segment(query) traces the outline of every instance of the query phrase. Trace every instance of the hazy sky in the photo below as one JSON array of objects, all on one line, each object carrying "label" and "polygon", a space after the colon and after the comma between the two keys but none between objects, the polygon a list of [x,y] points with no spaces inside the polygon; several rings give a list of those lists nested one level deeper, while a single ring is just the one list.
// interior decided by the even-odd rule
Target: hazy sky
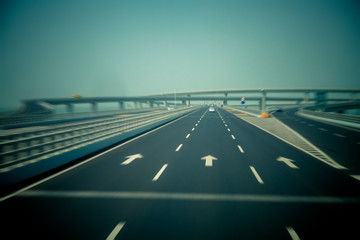
[{"label": "hazy sky", "polygon": [[71,97],[72,93],[84,96],[129,96],[178,91],[217,89],[309,87],[346,88],[360,88],[360,6],[358,1],[342,0],[277,1],[263,0],[203,0],[156,0],[101,1],[53,0],[12,0],[0,4],[0,107],[18,105],[21,99],[45,97]]}]

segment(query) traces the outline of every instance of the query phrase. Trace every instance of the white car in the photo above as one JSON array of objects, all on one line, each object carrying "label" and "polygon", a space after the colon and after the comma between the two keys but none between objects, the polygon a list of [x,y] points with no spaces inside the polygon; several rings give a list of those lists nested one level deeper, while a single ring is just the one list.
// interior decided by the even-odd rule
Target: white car
[{"label": "white car", "polygon": [[211,106],[209,109],[209,112],[215,112],[215,108]]}]

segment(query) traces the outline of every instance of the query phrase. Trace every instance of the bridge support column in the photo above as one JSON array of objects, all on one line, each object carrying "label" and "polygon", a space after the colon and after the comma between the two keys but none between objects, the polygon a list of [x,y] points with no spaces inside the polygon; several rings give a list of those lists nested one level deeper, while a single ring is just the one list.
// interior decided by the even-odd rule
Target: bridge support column
[{"label": "bridge support column", "polygon": [[357,99],[357,94],[355,93],[351,93],[350,96],[350,101],[356,101]]},{"label": "bridge support column", "polygon": [[168,106],[167,101],[163,101],[164,107],[167,107]]},{"label": "bridge support column", "polygon": [[141,107],[141,102],[137,101],[135,103],[134,101],[135,107],[136,109],[140,109]]},{"label": "bridge support column", "polygon": [[[224,98],[223,105],[227,105],[228,101],[227,103],[227,99],[225,99]],[[228,94],[229,93],[224,93],[225,97],[226,98],[227,98]]]},{"label": "bridge support column", "polygon": [[74,112],[74,108],[73,104],[66,104],[67,108],[67,110],[69,113],[73,113]]},{"label": "bridge support column", "polygon": [[95,102],[91,103],[91,107],[93,112],[96,112],[97,110],[97,104],[98,103]]},{"label": "bridge support column", "polygon": [[310,102],[309,101],[310,95],[309,97],[310,93],[309,92],[305,92],[304,97],[304,101],[302,102],[306,104]]},{"label": "bridge support column", "polygon": [[260,103],[260,109],[264,114],[266,111],[266,92],[264,91],[262,91],[262,95]]},{"label": "bridge support column", "polygon": [[119,104],[119,108],[120,110],[124,109],[124,102],[123,101],[119,101],[118,104]]},{"label": "bridge support column", "polygon": [[153,101],[147,101],[148,106],[149,108],[153,108]]}]

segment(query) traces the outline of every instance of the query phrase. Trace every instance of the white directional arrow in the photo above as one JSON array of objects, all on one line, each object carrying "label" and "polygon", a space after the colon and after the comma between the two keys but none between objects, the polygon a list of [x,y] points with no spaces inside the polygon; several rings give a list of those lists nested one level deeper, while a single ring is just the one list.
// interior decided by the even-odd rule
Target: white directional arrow
[{"label": "white directional arrow", "polygon": [[277,158],[277,161],[282,162],[283,162],[290,167],[295,169],[299,168],[294,164],[293,165],[294,160],[283,157],[281,157],[281,156]]},{"label": "white directional arrow", "polygon": [[217,158],[213,156],[209,155],[203,157],[200,159],[205,160],[205,166],[208,167],[212,167],[212,162],[213,160],[217,160]]},{"label": "white directional arrow", "polygon": [[128,159],[126,160],[125,161],[121,163],[121,165],[125,165],[129,164],[133,161],[138,158],[142,158],[144,157],[140,154],[133,154],[135,155],[131,155],[126,157]]}]

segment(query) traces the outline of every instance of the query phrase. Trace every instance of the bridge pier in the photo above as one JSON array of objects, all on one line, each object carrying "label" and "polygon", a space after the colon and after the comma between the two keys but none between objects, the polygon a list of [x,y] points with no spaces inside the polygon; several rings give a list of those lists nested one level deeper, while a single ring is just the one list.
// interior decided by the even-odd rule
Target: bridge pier
[{"label": "bridge pier", "polygon": [[98,103],[95,102],[91,103],[91,108],[93,112],[96,112],[97,110],[97,104]]},{"label": "bridge pier", "polygon": [[350,101],[356,101],[357,99],[357,94],[355,93],[351,93],[350,96]]},{"label": "bridge pier", "polygon": [[136,109],[140,109],[141,107],[141,102],[138,101],[134,102],[134,104]]},{"label": "bridge pier", "polygon": [[[227,99],[225,99],[223,101],[223,105],[227,105],[228,102]],[[229,93],[224,93],[225,97],[226,98],[227,98],[228,94]]]},{"label": "bridge pier", "polygon": [[67,112],[72,113],[74,113],[74,108],[73,104],[66,104]]},{"label": "bridge pier", "polygon": [[305,92],[304,94],[304,98],[303,103],[309,103],[310,95],[310,93],[309,92]]},{"label": "bridge pier", "polygon": [[262,93],[261,99],[260,102],[260,109],[264,114],[266,111],[266,93],[265,91],[261,91]]},{"label": "bridge pier", "polygon": [[123,101],[119,101],[118,104],[119,104],[119,108],[120,110],[124,109],[124,102]]},{"label": "bridge pier", "polygon": [[149,108],[153,108],[154,103],[152,102],[154,101],[147,101],[148,106]]}]

